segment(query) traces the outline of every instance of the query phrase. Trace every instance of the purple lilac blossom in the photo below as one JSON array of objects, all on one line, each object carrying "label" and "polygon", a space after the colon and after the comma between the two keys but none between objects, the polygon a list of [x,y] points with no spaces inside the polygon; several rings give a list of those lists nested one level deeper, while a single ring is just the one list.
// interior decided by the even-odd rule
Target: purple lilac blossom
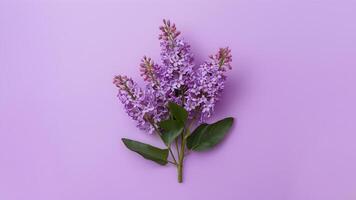
[{"label": "purple lilac blossom", "polygon": [[200,122],[204,122],[208,118],[210,117],[214,110],[215,105],[219,98],[224,88],[224,84],[226,79],[226,75],[224,73],[227,69],[231,69],[231,53],[230,49],[226,48],[221,48],[217,54],[209,57],[209,60],[202,64],[195,72],[195,76],[191,83],[187,93],[185,109],[192,113],[197,112],[195,113],[200,114]]},{"label": "purple lilac blossom", "polygon": [[161,33],[159,36],[161,49],[161,57],[163,65],[160,70],[161,87],[167,98],[167,100],[172,101],[181,105],[184,104],[183,100],[189,83],[193,78],[193,56],[190,51],[190,47],[183,39],[179,38],[180,32],[176,30],[175,24],[171,24],[170,21],[163,20],[164,25],[160,27]]},{"label": "purple lilac blossom", "polygon": [[149,93],[143,92],[141,88],[130,78],[126,76],[115,76],[113,83],[117,86],[119,90],[118,95],[119,100],[122,102],[127,113],[133,120],[137,121],[137,126],[141,129],[153,134],[154,128],[150,123],[153,118],[154,105],[154,101]]},{"label": "purple lilac blossom", "polygon": [[141,61],[140,67],[141,75],[149,84],[147,84],[145,92],[148,99],[149,97],[152,102],[155,102],[151,105],[154,106],[154,111],[153,109],[152,117],[154,121],[156,124],[162,120],[162,119],[166,119],[168,116],[168,110],[166,106],[168,102],[167,98],[161,86],[161,77],[160,72],[161,66],[158,65],[154,63],[152,59],[145,56],[144,57]]}]

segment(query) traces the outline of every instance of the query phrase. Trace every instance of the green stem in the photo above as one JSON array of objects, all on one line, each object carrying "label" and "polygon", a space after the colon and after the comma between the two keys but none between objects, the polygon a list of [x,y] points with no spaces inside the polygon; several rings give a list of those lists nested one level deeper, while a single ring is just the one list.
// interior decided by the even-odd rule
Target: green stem
[{"label": "green stem", "polygon": [[178,183],[182,183],[183,181],[183,165],[182,164],[178,164],[177,168],[178,172]]},{"label": "green stem", "polygon": [[186,129],[186,131],[182,133],[181,138],[182,141],[181,142],[180,154],[179,157],[177,169],[178,171],[178,182],[181,183],[183,182],[183,166],[185,154],[186,138],[184,136],[185,134],[189,134],[189,129],[190,128]]},{"label": "green stem", "polygon": [[178,165],[176,163],[169,160],[167,160],[167,162],[176,166]]},{"label": "green stem", "polygon": [[178,182],[181,183],[183,182],[183,168],[184,152],[184,143],[182,140],[181,147],[181,152],[180,154],[177,168],[178,172]]},{"label": "green stem", "polygon": [[175,144],[178,157],[179,159],[180,154],[178,146],[179,145],[178,142],[178,136],[175,140]]},{"label": "green stem", "polygon": [[170,153],[173,159],[175,164],[177,165],[177,161],[173,153],[173,152],[169,146],[168,148]]}]

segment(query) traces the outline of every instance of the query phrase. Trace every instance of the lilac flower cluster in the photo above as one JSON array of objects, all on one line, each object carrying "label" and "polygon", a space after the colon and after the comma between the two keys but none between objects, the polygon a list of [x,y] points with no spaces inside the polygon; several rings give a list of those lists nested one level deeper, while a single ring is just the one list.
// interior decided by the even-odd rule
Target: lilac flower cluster
[{"label": "lilac flower cluster", "polygon": [[161,33],[159,37],[160,41],[161,51],[161,57],[163,65],[160,72],[161,76],[161,84],[163,92],[167,95],[169,101],[173,101],[179,104],[184,104],[184,94],[187,89],[187,87],[193,78],[193,66],[194,68],[193,60],[193,56],[190,52],[190,47],[183,39],[179,39],[180,32],[176,30],[175,24],[171,25],[169,21],[163,21],[164,25],[160,27]]},{"label": "lilac flower cluster", "polygon": [[202,122],[209,118],[213,112],[216,103],[219,99],[221,93],[224,88],[224,84],[227,76],[223,73],[228,69],[226,68],[231,69],[231,53],[230,49],[226,48],[221,48],[217,54],[213,56],[209,56],[210,60],[204,63],[195,71],[195,75],[188,93],[186,99],[185,109],[191,112],[194,111],[198,114],[200,114],[200,121]]},{"label": "lilac flower cluster", "polygon": [[145,56],[141,61],[140,67],[141,75],[148,83],[143,91],[132,79],[125,76],[115,76],[114,83],[119,89],[118,97],[123,104],[129,116],[137,121],[139,128],[151,133],[154,132],[156,124],[162,120],[168,117],[167,103],[171,101],[181,105],[189,112],[189,117],[194,118],[199,117],[200,121],[204,121],[211,115],[223,89],[226,76],[224,73],[227,69],[231,69],[231,51],[227,48],[221,48],[217,54],[209,57],[209,60],[197,67],[194,66],[192,53],[188,44],[180,37],[180,33],[176,28],[175,24],[171,24],[170,21],[163,20],[163,24],[160,28],[161,32],[159,36],[161,52],[162,65],[155,64],[152,59]]},{"label": "lilac flower cluster", "polygon": [[151,133],[153,132],[152,127],[150,123],[149,114],[154,108],[151,104],[151,99],[149,99],[150,96],[145,94],[142,90],[132,79],[125,76],[119,76],[114,77],[113,83],[117,86],[119,90],[118,95],[120,101],[122,102],[127,113],[131,118],[137,121],[139,127],[143,130],[147,131]]}]

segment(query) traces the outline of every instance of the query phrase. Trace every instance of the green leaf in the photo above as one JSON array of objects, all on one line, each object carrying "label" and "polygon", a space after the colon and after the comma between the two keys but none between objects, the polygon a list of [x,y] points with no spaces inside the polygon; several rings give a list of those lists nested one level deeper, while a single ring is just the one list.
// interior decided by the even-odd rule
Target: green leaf
[{"label": "green leaf", "polygon": [[184,128],[184,124],[180,121],[176,120],[164,120],[166,121],[161,121],[159,124],[160,128],[164,130],[162,136],[162,138],[166,145],[169,146],[182,132]]},{"label": "green leaf", "polygon": [[208,126],[209,125],[205,123],[200,125],[190,134],[187,140],[187,145],[188,149],[193,149],[198,146],[201,138],[203,134],[206,130]]},{"label": "green leaf", "polygon": [[126,147],[131,150],[141,155],[142,156],[146,159],[153,161],[161,165],[166,165],[168,161],[167,160],[169,151],[167,150],[169,149],[162,149],[143,143],[125,138],[122,138],[122,140]]},{"label": "green leaf", "polygon": [[229,117],[212,124],[202,124],[196,128],[193,132],[187,139],[187,147],[192,150],[195,151],[203,151],[208,150],[215,146],[220,142],[221,142],[225,135],[227,134],[233,123],[233,117]]},{"label": "green leaf", "polygon": [[172,102],[169,102],[168,107],[169,110],[171,114],[175,119],[181,121],[184,125],[188,117],[188,113],[184,108],[177,104]]}]

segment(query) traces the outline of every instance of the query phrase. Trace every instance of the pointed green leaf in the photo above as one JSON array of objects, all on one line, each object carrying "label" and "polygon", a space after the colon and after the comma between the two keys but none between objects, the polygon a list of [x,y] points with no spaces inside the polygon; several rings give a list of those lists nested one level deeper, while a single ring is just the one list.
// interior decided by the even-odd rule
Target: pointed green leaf
[{"label": "pointed green leaf", "polygon": [[188,149],[193,149],[200,144],[200,139],[203,134],[206,130],[208,126],[209,125],[205,123],[200,125],[191,133],[187,139],[187,145]]},{"label": "pointed green leaf", "polygon": [[122,138],[122,140],[126,147],[131,150],[139,154],[144,157],[144,158],[155,162],[161,165],[166,165],[167,163],[168,153],[169,153],[168,149],[162,149],[143,143],[125,138]]},{"label": "pointed green leaf", "polygon": [[184,123],[183,124],[185,123],[188,117],[188,113],[184,108],[177,104],[172,102],[169,102],[168,107],[171,114],[175,119],[180,121]]},{"label": "pointed green leaf", "polygon": [[227,134],[233,123],[233,118],[229,117],[212,124],[203,124],[196,128],[192,134],[187,138],[187,147],[192,150],[195,151],[204,151],[210,149],[216,145],[220,142],[221,142],[225,135]]},{"label": "pointed green leaf", "polygon": [[164,120],[166,121],[161,121],[159,124],[160,128],[163,129],[162,134],[162,138],[166,145],[169,146],[182,132],[184,128],[184,126],[182,122],[177,120]]}]

